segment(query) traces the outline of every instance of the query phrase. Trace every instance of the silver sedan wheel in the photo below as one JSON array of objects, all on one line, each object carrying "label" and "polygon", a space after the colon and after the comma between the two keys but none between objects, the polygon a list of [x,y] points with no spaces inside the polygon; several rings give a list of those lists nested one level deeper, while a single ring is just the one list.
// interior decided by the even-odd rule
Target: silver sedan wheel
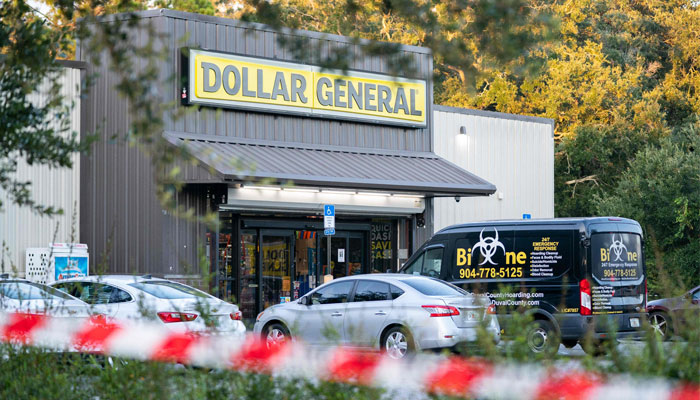
[{"label": "silver sedan wheel", "polygon": [[286,341],[286,336],[284,332],[278,328],[274,327],[274,328],[269,329],[266,337],[266,342],[268,347],[280,345]]},{"label": "silver sedan wheel", "polygon": [[653,329],[662,339],[665,338],[668,331],[668,322],[666,318],[661,314],[653,314],[650,318],[650,322]]},{"label": "silver sedan wheel", "polygon": [[395,359],[399,359],[404,358],[408,350],[408,342],[406,336],[402,332],[396,331],[389,334],[385,342],[385,348],[386,352],[391,358]]}]

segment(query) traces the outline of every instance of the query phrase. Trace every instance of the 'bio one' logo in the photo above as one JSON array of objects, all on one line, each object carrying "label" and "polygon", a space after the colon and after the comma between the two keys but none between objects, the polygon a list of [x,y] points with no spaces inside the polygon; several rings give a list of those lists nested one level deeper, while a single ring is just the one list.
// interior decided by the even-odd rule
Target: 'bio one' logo
[{"label": "'bio one' logo", "polygon": [[499,240],[497,229],[494,228],[494,237],[484,237],[484,227],[480,234],[480,240],[471,249],[457,248],[457,266],[472,265],[472,254],[477,248],[484,260],[478,265],[483,265],[488,262],[493,265],[497,265],[492,259],[497,253],[500,248],[506,256],[506,264],[524,264],[527,260],[527,256],[525,252],[507,252],[503,244]]},{"label": "'bio one' logo", "polygon": [[[622,235],[620,235],[620,239],[616,240],[614,233],[612,236],[612,242],[611,246],[607,249],[605,248],[601,248],[601,262],[605,262],[612,261],[612,262],[623,261],[621,256],[626,255],[627,258],[626,261],[632,261],[636,262],[638,258],[637,252],[629,252],[626,247],[622,239]],[[610,257],[614,257],[613,261]]]}]

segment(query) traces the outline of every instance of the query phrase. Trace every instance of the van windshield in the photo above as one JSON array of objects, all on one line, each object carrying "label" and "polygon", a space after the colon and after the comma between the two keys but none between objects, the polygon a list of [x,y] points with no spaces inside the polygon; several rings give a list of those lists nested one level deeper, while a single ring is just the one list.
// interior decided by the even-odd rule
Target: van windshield
[{"label": "van windshield", "polygon": [[643,261],[640,236],[636,234],[626,233],[599,233],[592,235],[591,239],[592,263],[592,275],[599,281],[613,286],[635,284],[643,278]]}]

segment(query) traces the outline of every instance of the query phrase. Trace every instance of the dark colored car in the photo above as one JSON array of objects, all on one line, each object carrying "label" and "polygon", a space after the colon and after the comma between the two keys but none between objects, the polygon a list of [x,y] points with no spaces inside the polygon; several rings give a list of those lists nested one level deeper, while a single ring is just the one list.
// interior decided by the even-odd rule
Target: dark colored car
[{"label": "dark colored car", "polygon": [[685,327],[692,323],[697,323],[700,319],[700,285],[681,296],[651,301],[648,302],[647,309],[649,316],[649,321],[654,330],[665,340],[668,340],[672,335],[681,333]]}]

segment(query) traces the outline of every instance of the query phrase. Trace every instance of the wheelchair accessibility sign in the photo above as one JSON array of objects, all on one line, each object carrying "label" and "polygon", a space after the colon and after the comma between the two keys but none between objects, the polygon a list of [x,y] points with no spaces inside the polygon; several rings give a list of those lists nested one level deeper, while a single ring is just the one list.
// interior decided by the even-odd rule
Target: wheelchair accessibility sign
[{"label": "wheelchair accessibility sign", "polygon": [[335,235],[335,209],[334,205],[324,205],[324,235]]}]

